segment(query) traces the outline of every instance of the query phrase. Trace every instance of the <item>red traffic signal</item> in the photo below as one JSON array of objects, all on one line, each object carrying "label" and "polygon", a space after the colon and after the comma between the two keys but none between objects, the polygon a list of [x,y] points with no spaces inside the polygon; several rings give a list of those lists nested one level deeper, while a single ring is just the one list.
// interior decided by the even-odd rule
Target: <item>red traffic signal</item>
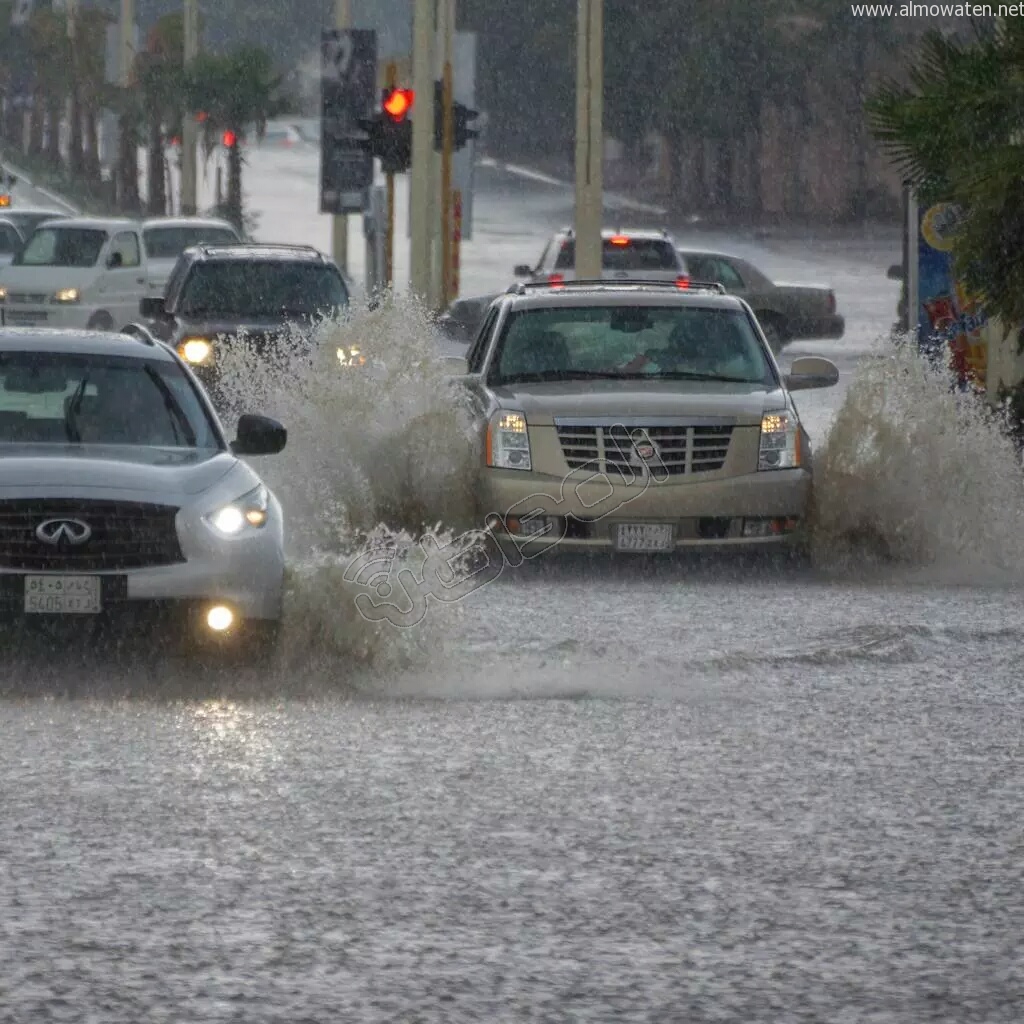
[{"label": "red traffic signal", "polygon": [[237,139],[236,133],[230,130],[225,130],[222,135],[222,143],[225,148],[232,148],[236,145]]},{"label": "red traffic signal", "polygon": [[403,122],[414,104],[414,91],[410,89],[391,88],[384,91],[382,102],[382,108],[389,118],[396,123]]}]

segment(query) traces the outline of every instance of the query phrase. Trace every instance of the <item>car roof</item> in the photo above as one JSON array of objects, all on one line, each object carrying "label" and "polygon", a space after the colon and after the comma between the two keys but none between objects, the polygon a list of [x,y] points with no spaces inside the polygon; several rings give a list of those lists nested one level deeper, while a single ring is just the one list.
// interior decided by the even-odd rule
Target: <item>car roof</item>
[{"label": "car roof", "polygon": [[142,223],[144,228],[163,227],[216,227],[227,228],[236,231],[233,225],[223,219],[202,217],[189,217],[158,217],[145,219]]},{"label": "car roof", "polygon": [[[635,240],[664,241],[671,242],[672,238],[667,231],[661,229],[641,228],[618,228],[614,229],[606,228],[601,231],[602,240],[607,240],[616,237],[625,237]],[[556,233],[556,237],[567,238],[575,238],[575,229],[566,226]]]},{"label": "car roof", "polygon": [[57,210],[49,208],[22,206],[12,206],[4,208],[5,212],[5,216],[12,213],[18,214],[43,215],[51,216],[57,218],[71,218],[74,216],[66,211]]},{"label": "car roof", "polygon": [[140,223],[137,219],[113,217],[109,218],[78,216],[62,219],[62,227],[107,230],[138,228]]},{"label": "car roof", "polygon": [[699,286],[681,290],[673,285],[660,287],[642,282],[608,282],[586,282],[581,286],[565,285],[557,287],[533,287],[522,284],[512,286],[503,297],[513,309],[574,307],[585,306],[624,306],[650,305],[730,309],[744,309],[741,299],[715,288]]},{"label": "car roof", "polygon": [[163,361],[174,361],[174,356],[164,345],[147,341],[131,335],[71,328],[26,328],[4,327],[0,329],[0,352],[32,352],[47,353],[101,355],[155,359]]},{"label": "car roof", "polygon": [[201,244],[190,247],[187,251],[202,259],[258,261],[263,260],[283,260],[327,264],[331,262],[323,253],[311,246],[274,244],[268,243],[242,243],[233,245],[223,244]]},{"label": "car roof", "polygon": [[727,253],[719,250],[711,249],[683,247],[677,246],[678,251],[684,256],[705,256],[748,262],[745,258],[732,253]]}]

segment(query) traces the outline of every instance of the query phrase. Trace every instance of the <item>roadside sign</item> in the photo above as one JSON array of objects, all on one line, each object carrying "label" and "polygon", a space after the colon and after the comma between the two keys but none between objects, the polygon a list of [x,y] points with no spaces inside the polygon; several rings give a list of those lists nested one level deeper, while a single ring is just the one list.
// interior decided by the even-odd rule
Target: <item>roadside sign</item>
[{"label": "roadside sign", "polygon": [[376,31],[363,29],[332,29],[321,32],[321,119],[320,213],[329,214],[359,213],[366,208],[368,190],[374,181],[373,158],[363,146],[366,136],[358,124],[359,119],[372,116],[376,102],[377,48]]}]

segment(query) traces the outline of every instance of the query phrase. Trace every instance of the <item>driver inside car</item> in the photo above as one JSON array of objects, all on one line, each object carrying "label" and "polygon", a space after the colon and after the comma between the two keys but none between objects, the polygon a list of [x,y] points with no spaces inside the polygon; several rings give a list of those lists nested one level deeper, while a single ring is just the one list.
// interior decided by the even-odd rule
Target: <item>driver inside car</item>
[{"label": "driver inside car", "polygon": [[126,387],[119,381],[100,382],[96,395],[82,395],[77,403],[73,397],[66,400],[66,419],[77,430],[82,444],[123,444],[174,445],[173,437],[169,436],[167,420],[161,399],[155,389],[139,388],[140,381],[128,382]]},{"label": "driver inside car", "polygon": [[716,317],[705,321],[699,329],[684,322],[677,324],[669,335],[665,347],[640,353],[622,369],[626,372],[634,373],[685,372],[746,379],[752,373],[747,349],[736,325],[726,318]]}]

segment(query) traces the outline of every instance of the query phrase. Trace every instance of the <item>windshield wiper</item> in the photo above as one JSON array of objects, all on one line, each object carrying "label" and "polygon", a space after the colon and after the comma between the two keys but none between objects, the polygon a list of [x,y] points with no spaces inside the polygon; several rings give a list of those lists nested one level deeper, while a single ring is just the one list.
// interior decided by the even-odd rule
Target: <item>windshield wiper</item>
[{"label": "windshield wiper", "polygon": [[519,383],[557,381],[568,381],[578,379],[629,379],[635,375],[611,371],[573,370],[550,370],[515,374],[501,377],[499,383]]},{"label": "windshield wiper", "polygon": [[81,438],[77,423],[77,419],[89,380],[89,374],[85,373],[83,377],[68,403],[65,415],[65,426],[68,439],[71,443],[81,443]]},{"label": "windshield wiper", "polygon": [[659,378],[666,379],[678,379],[708,381],[733,383],[752,384],[762,383],[761,381],[724,375],[691,371],[663,371],[651,377],[655,379]]},{"label": "windshield wiper", "polygon": [[166,409],[171,418],[172,426],[177,441],[183,433],[187,447],[196,448],[196,437],[191,425],[175,399],[167,384],[156,370],[150,365],[144,367],[146,373],[160,392]]}]

